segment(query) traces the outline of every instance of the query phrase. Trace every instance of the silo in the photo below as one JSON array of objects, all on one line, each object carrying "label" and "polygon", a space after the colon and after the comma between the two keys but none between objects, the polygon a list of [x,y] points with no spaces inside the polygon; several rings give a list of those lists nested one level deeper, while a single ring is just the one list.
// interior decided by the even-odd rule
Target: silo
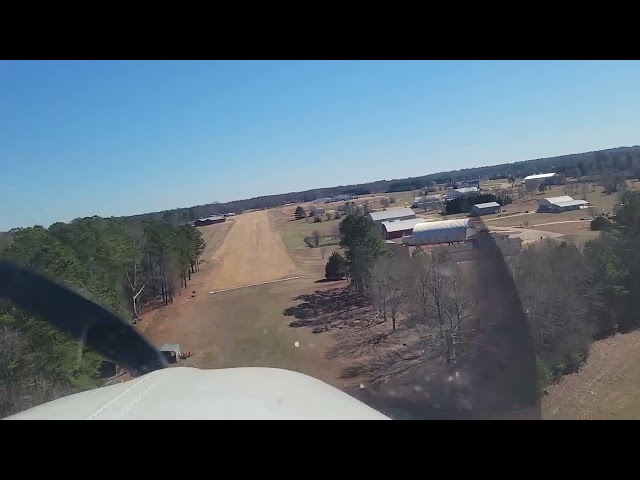
[{"label": "silo", "polygon": [[469,230],[473,227],[473,220],[467,218],[465,219],[447,220],[443,221],[425,222],[417,224],[413,229],[411,236],[403,238],[403,244],[416,246],[454,242],[459,242],[465,240],[469,234]]}]

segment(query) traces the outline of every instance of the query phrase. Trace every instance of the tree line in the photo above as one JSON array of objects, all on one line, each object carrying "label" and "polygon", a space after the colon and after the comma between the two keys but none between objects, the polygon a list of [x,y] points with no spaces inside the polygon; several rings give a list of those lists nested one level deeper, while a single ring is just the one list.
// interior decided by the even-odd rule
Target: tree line
[{"label": "tree line", "polygon": [[[111,218],[89,217],[51,225],[48,229],[40,226],[12,230],[6,238],[0,253],[0,258],[12,260],[37,270],[57,281],[76,288],[85,295],[126,318],[136,322],[146,302],[156,299],[165,304],[169,303],[187,287],[192,274],[198,270],[199,260],[206,246],[200,231],[187,225],[172,226],[164,222],[151,221],[138,224]],[[51,399],[98,385],[101,359],[93,353],[86,351],[80,356],[81,346],[45,323],[26,314],[8,302],[1,302],[0,309],[0,415],[5,416]]]},{"label": "tree line", "polygon": [[[581,249],[572,243],[554,240],[539,241],[507,260],[507,265],[518,292],[536,354],[539,382],[542,387],[568,373],[576,371],[587,359],[590,345],[596,340],[620,332],[627,332],[640,328],[640,193],[627,191],[622,195],[621,206],[605,231]],[[383,242],[375,224],[366,217],[353,214],[345,217],[340,226],[340,243],[345,252],[344,257],[336,252],[330,257],[326,267],[326,275],[329,280],[347,276],[356,292],[366,294],[375,308],[382,323],[389,322],[392,334],[401,324],[404,328],[415,329],[415,336],[423,356],[430,359],[439,358],[446,362],[466,362],[471,354],[466,345],[480,345],[478,324],[489,319],[476,317],[477,306],[483,299],[479,292],[492,278],[481,278],[478,266],[484,259],[457,264],[446,251],[435,249],[427,250],[415,249],[412,255],[392,253]]]},{"label": "tree line", "polygon": [[354,185],[346,185],[273,195],[263,196],[223,203],[219,202],[185,208],[181,208],[127,217],[137,222],[148,220],[163,221],[174,225],[183,224],[207,216],[232,212],[241,213],[248,210],[269,208],[289,203],[309,202],[321,198],[343,194],[359,195],[412,190],[417,190],[426,186],[432,182],[447,183],[483,178],[494,178],[521,177],[542,172],[555,172],[573,176],[600,175],[613,172],[623,173],[627,175],[640,175],[640,146],[633,146],[547,158],[529,160],[497,165],[456,170],[403,179],[384,180]]}]

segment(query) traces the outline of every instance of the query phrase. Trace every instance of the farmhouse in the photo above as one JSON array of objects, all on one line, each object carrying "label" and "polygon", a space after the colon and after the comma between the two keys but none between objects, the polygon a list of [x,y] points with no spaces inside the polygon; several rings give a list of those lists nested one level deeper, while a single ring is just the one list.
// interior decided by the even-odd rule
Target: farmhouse
[{"label": "farmhouse", "polygon": [[325,208],[321,207],[311,207],[310,210],[313,216],[314,215],[321,215],[325,213]]},{"label": "farmhouse", "polygon": [[411,208],[426,208],[433,209],[437,208],[441,201],[441,195],[429,195],[427,196],[415,197]]},{"label": "farmhouse", "polygon": [[475,186],[470,187],[465,187],[452,190],[451,191],[447,191],[445,195],[448,200],[457,198],[467,196],[471,194],[479,192],[479,188]]},{"label": "farmhouse", "polygon": [[560,213],[566,211],[584,209],[590,204],[584,200],[575,200],[571,197],[566,195],[561,196],[545,198],[539,201],[539,205],[538,212],[547,212]]},{"label": "farmhouse", "polygon": [[559,176],[557,173],[546,173],[542,174],[537,174],[528,176],[523,179],[524,184],[529,188],[533,189],[537,188],[540,184],[545,183],[551,185],[557,183]]},{"label": "farmhouse", "polygon": [[462,242],[468,237],[474,221],[470,219],[456,219],[443,221],[425,222],[416,224],[410,236],[403,238],[403,244],[415,246],[422,245],[429,245],[454,242]]},{"label": "farmhouse", "polygon": [[211,225],[214,224],[221,223],[225,222],[225,216],[221,215],[213,215],[211,216],[195,220],[192,225],[196,227],[201,226]]},{"label": "farmhouse", "polygon": [[353,196],[348,194],[340,194],[342,195],[338,195],[333,198],[333,201],[337,202],[342,201],[352,200]]},{"label": "farmhouse", "polygon": [[479,216],[500,213],[501,207],[497,202],[490,202],[484,203],[474,205],[471,210],[470,215],[473,216]]},{"label": "farmhouse", "polygon": [[382,222],[383,234],[386,240],[396,238],[400,238],[407,235],[411,234],[415,225],[424,221],[423,219],[413,218],[414,219],[402,220],[398,220],[386,221]]},{"label": "farmhouse", "polygon": [[385,210],[387,211],[372,212],[368,214],[369,217],[375,224],[380,226],[382,222],[394,220],[402,220],[415,219],[416,217],[414,212],[409,208],[400,208]]}]

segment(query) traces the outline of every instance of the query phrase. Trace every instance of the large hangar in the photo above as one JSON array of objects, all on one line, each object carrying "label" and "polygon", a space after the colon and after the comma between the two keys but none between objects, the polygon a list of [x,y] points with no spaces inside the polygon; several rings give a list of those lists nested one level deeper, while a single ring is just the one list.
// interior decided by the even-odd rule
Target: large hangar
[{"label": "large hangar", "polygon": [[560,213],[566,211],[583,209],[589,207],[589,202],[582,200],[575,200],[571,197],[566,195],[561,196],[545,198],[539,201],[539,205],[538,212],[547,212]]},{"label": "large hangar", "polygon": [[419,223],[414,226],[411,236],[403,237],[403,244],[415,246],[436,244],[465,241],[469,234],[469,230],[473,228],[474,220],[468,219],[460,219]]}]

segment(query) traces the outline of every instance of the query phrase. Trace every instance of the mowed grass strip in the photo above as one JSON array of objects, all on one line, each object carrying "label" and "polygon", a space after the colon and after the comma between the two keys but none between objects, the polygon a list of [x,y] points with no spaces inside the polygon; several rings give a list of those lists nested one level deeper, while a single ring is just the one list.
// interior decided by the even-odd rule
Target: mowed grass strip
[{"label": "mowed grass strip", "polygon": [[309,248],[304,242],[304,238],[311,235],[314,230],[318,230],[321,236],[330,235],[334,232],[337,233],[341,219],[326,220],[324,215],[321,216],[322,222],[314,222],[313,217],[296,220],[286,215],[276,208],[273,213],[276,229],[279,233],[286,247],[290,252],[299,249]]}]

